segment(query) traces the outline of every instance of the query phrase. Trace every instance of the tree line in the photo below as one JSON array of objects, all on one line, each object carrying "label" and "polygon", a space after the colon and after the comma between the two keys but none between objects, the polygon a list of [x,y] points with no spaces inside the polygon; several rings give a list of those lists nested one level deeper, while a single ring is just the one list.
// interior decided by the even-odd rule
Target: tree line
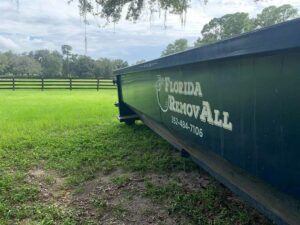
[{"label": "tree line", "polygon": [[126,61],[119,59],[114,59],[102,58],[95,60],[90,57],[76,54],[72,54],[72,47],[68,45],[62,45],[62,52],[45,50],[39,50],[27,52],[20,54],[16,54],[9,51],[9,52],[0,53],[0,76],[34,77],[58,78],[61,77],[88,78],[98,78],[113,79],[113,70],[119,69],[129,66]]},{"label": "tree line", "polygon": [[210,20],[209,23],[205,24],[201,32],[202,37],[198,38],[192,47],[188,46],[188,41],[185,39],[178,39],[173,43],[169,44],[166,48],[160,55],[164,56],[172,54],[189,49],[193,47],[198,47],[213,43],[217,41],[235,36],[247,32],[254,31],[254,30],[273,25],[298,17],[298,10],[294,7],[288,4],[277,7],[273,5],[263,9],[255,18],[250,18],[249,13],[239,12],[232,14],[227,14],[221,17]]}]

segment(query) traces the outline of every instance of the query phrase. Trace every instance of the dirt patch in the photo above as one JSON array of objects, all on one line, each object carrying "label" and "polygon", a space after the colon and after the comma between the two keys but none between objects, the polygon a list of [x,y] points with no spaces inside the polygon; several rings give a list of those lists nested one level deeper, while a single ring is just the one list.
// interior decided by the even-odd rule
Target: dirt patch
[{"label": "dirt patch", "polygon": [[55,204],[53,205],[68,207],[71,201],[71,190],[67,189],[64,184],[65,184],[65,180],[64,177],[60,176],[57,172],[49,170],[46,170],[40,167],[39,168],[35,168],[29,171],[27,181],[31,184],[37,185],[38,186],[40,191],[40,195],[39,200],[43,202],[47,202]]},{"label": "dirt patch", "polygon": [[[148,198],[144,196],[145,188],[145,182],[150,182],[162,186],[166,185],[171,180],[178,180],[182,186],[184,186],[188,189],[195,189],[210,184],[206,179],[201,180],[201,174],[197,173],[182,173],[167,175],[150,174],[144,175],[136,173],[130,173],[119,170],[107,175],[98,174],[98,178],[88,182],[81,187],[80,186],[79,192],[75,194],[72,203],[73,207],[77,208],[81,213],[79,216],[83,222],[88,220],[97,221],[97,224],[123,224],[127,225],[132,224],[160,224],[171,225],[180,223],[185,224],[185,218],[177,218],[169,213],[168,207],[163,204],[159,204],[152,201]],[[119,180],[123,181],[118,183]]]},{"label": "dirt patch", "polygon": [[[183,214],[178,215],[170,210],[170,201],[157,201],[145,194],[150,188],[146,185],[152,184],[155,189],[152,190],[159,200],[160,195],[160,191],[167,196],[167,200],[174,199],[175,196],[166,194],[169,190],[165,190],[171,183],[175,183],[183,193],[197,193],[202,190],[209,188],[210,185],[214,185],[216,181],[206,173],[201,171],[187,172],[182,172],[163,174],[157,174],[153,173],[143,174],[132,172],[128,172],[121,170],[117,170],[110,173],[98,173],[95,179],[86,182],[75,189],[69,189],[65,187],[65,178],[54,171],[49,171],[42,168],[35,168],[29,171],[28,178],[28,182],[39,186],[40,190],[40,200],[45,203],[55,205],[72,211],[79,224],[93,224],[110,225],[114,224],[121,225],[139,225],[162,224],[166,225],[181,224],[189,224],[190,220]],[[224,199],[229,208],[233,205],[237,205],[242,208],[247,207],[234,195],[229,190]],[[252,210],[248,211],[256,217],[256,212]],[[25,220],[23,224],[28,224]]]},{"label": "dirt patch", "polygon": [[43,177],[43,175],[44,177],[46,173],[44,169],[38,168],[36,168],[29,171],[29,176],[35,178],[35,179],[39,179]]},{"label": "dirt patch", "polygon": [[21,221],[20,221],[19,225],[28,225],[33,224],[32,220],[30,219],[25,219]]},{"label": "dirt patch", "polygon": [[146,176],[146,179],[157,185],[162,186],[166,185],[168,182],[173,181],[177,183],[177,184],[188,192],[191,191],[198,191],[202,189],[207,187],[212,181],[212,179],[207,173],[199,171],[200,172],[196,171],[197,172],[188,172],[190,173],[185,172],[181,172],[173,173],[166,175],[151,174]]}]

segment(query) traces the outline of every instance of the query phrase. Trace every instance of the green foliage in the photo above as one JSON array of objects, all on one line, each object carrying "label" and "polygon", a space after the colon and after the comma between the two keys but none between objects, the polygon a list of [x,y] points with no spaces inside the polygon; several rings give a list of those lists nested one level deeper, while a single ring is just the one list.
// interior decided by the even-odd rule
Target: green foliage
[{"label": "green foliage", "polygon": [[[235,36],[247,32],[260,28],[272,25],[292,19],[298,16],[298,12],[297,9],[290,5],[286,4],[279,7],[273,6],[268,7],[263,10],[256,18],[250,18],[248,13],[239,12],[232,14],[227,14],[219,18],[214,18],[207,23],[203,28],[201,32],[202,37],[198,38],[194,44],[194,47],[198,47],[212,43],[221,40]],[[185,50],[189,48],[185,39],[180,39],[175,41],[175,43],[169,44],[166,49],[162,52],[162,56],[168,55],[179,52]]]},{"label": "green foliage", "polygon": [[38,51],[31,52],[30,51],[29,56],[36,60],[38,62],[39,62],[42,68],[41,75],[45,77],[57,77],[62,76],[62,56],[59,52],[55,51],[52,52],[48,50],[36,50]]},{"label": "green foliage", "polygon": [[0,75],[6,74],[10,75],[11,74],[21,76],[26,76],[30,75],[32,76],[36,76],[40,74],[42,70],[41,65],[35,60],[25,54],[19,55],[17,55],[11,52],[5,52],[7,53],[0,54]]},{"label": "green foliage", "polygon": [[72,49],[73,48],[69,45],[62,45],[61,50],[62,50],[62,54],[68,57],[71,53]]},{"label": "green foliage", "polygon": [[188,49],[188,41],[185,39],[178,39],[174,41],[174,43],[168,45],[164,51],[162,52],[161,56],[165,56],[176,53],[183,51]]},{"label": "green foliage", "polygon": [[31,58],[25,55],[20,55],[22,56],[14,57],[12,60],[12,66],[11,64],[12,71],[10,71],[14,74],[17,74],[22,76],[27,75],[36,76],[40,74],[42,70],[42,68],[40,64],[38,62]]},{"label": "green foliage", "polygon": [[137,61],[136,62],[134,65],[139,65],[137,64],[145,63],[147,61],[143,59]]},{"label": "green foliage", "polygon": [[95,60],[95,71],[94,73],[96,77],[106,78],[108,79],[113,77],[113,71],[119,69],[129,66],[127,62],[120,59],[113,60],[106,58],[101,58],[97,60]]},{"label": "green foliage", "polygon": [[64,77],[69,77],[70,66],[69,65],[69,58],[71,54],[72,48],[70,45],[62,45],[61,50],[64,57],[65,55],[65,60],[63,60],[63,69],[62,69]]},{"label": "green foliage", "polygon": [[116,186],[121,186],[127,184],[130,180],[128,176],[124,175],[120,176],[114,177],[112,179],[113,184],[118,185]]},{"label": "green foliage", "polygon": [[286,4],[278,7],[275,6],[271,6],[264,9],[263,10],[260,14],[258,14],[256,20],[255,18],[255,23],[257,28],[260,28],[273,25],[279,23],[295,18],[298,16],[298,10],[294,7],[292,5]]},{"label": "green foliage", "polygon": [[71,54],[72,47],[68,45],[62,45],[62,51],[63,55],[56,51],[42,50],[33,51],[28,53],[24,53],[21,55],[15,54],[11,52],[1,53],[0,51],[0,76],[16,76],[20,77],[31,76],[41,76],[49,78],[53,77],[96,78],[96,77],[101,78],[113,79],[113,70],[119,69],[129,66],[126,61],[119,59],[114,59],[102,58],[95,60],[90,57],[81,55]]},{"label": "green foliage", "polygon": [[250,31],[254,29],[254,21],[249,18],[249,14],[247,13],[237,13],[233,14],[228,14],[221,17],[212,19],[209,23],[204,26],[201,32],[203,38],[199,38],[195,43],[196,47],[214,42],[240,34],[246,32]]},{"label": "green foliage", "polygon": [[[167,13],[178,15],[180,15],[182,24],[185,24],[185,16],[187,11],[191,4],[191,0],[127,0],[123,1],[105,0],[68,0],[69,3],[75,1],[79,3],[80,15],[85,17],[89,13],[99,17],[106,18],[107,22],[111,22],[116,23],[121,19],[123,13],[125,12],[125,19],[135,21],[139,19],[141,15],[144,11],[149,11],[150,15],[151,14],[157,11],[160,15],[163,10],[166,18]],[[201,0],[202,3],[207,4],[210,0]],[[255,2],[261,1],[263,0],[252,0]]]},{"label": "green foliage", "polygon": [[219,18],[214,18],[207,24],[203,28],[201,32],[203,38],[198,38],[194,44],[195,47],[199,47],[208,44],[231,37],[260,28],[261,28],[279,23],[292,19],[298,16],[298,12],[297,9],[290,5],[286,4],[279,7],[273,6],[268,7],[263,10],[256,18],[251,19],[248,13],[240,13],[228,14],[223,16]]},{"label": "green foliage", "polygon": [[[86,13],[90,13],[107,19],[108,22],[114,22],[114,23],[119,21],[121,17],[124,8],[126,12],[126,19],[135,21],[139,19],[140,16],[145,9],[147,9],[151,12],[163,10],[172,14],[178,14],[182,15],[186,12],[190,5],[191,0],[150,0],[152,1],[144,0],[127,0],[123,1],[103,0],[78,0],[80,12],[81,15],[85,15]],[[203,0],[204,4],[208,0]],[[68,1],[71,2],[75,0]]]},{"label": "green foliage", "polygon": [[113,69],[114,71],[113,65],[111,60],[107,58],[102,58],[95,61],[95,76],[98,77],[108,78],[113,76]]},{"label": "green foliage", "polygon": [[8,72],[9,68],[10,64],[9,66],[9,59],[6,54],[0,54],[0,74],[6,74]]},{"label": "green foliage", "polygon": [[91,58],[87,56],[79,56],[77,59],[76,63],[74,64],[75,66],[75,74],[80,77],[85,78],[93,77],[94,71],[94,60]]},{"label": "green foliage", "polygon": [[54,54],[50,54],[50,55],[43,59],[42,59],[41,63],[43,68],[42,73],[43,76],[46,77],[57,77],[62,76],[62,61],[60,56]]},{"label": "green foliage", "polygon": [[121,69],[129,66],[127,61],[125,61],[121,59],[114,59],[116,60],[112,60],[113,68],[114,69]]}]

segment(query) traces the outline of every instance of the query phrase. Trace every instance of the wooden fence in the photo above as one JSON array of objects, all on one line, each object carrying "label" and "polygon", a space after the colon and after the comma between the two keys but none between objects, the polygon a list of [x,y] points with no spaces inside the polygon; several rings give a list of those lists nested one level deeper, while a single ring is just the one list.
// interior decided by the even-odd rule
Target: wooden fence
[{"label": "wooden fence", "polygon": [[89,79],[67,78],[27,78],[0,78],[0,90],[8,89],[9,90],[29,89],[46,90],[64,90],[62,89],[69,90],[91,90],[91,89],[99,91],[101,89],[117,89],[113,80],[95,79]]}]

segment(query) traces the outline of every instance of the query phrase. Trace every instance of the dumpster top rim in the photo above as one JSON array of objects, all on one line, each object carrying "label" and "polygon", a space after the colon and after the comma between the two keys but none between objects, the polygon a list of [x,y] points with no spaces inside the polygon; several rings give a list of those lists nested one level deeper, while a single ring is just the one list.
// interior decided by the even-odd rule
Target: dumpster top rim
[{"label": "dumpster top rim", "polygon": [[300,48],[300,18],[292,20],[247,33],[208,45],[181,52],[142,63],[137,65],[131,66],[118,70],[113,71],[115,75],[119,75],[144,71],[167,68],[177,66],[188,64],[208,61],[232,57],[242,56],[254,54],[258,54],[276,51],[285,50],[296,48]]}]

